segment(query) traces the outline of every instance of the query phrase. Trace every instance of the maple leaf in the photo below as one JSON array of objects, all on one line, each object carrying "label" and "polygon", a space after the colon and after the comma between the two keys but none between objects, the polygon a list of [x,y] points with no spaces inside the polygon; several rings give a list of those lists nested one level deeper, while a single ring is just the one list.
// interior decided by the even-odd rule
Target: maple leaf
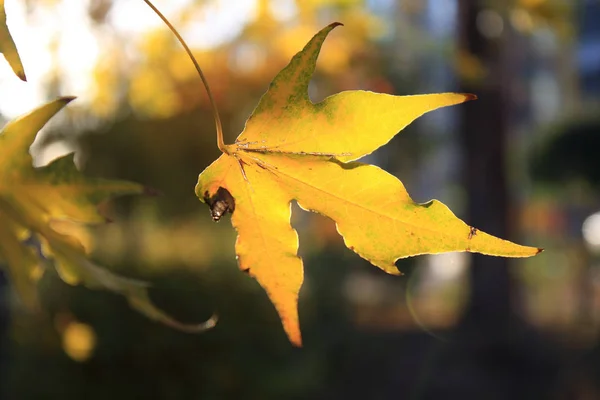
[{"label": "maple leaf", "polygon": [[298,202],[301,208],[319,213],[334,220],[346,246],[368,261],[390,274],[400,274],[395,264],[398,259],[415,255],[457,251],[465,251],[508,257],[528,257],[541,252],[538,248],[522,246],[489,235],[462,222],[445,205],[435,200],[420,204],[414,202],[398,179],[377,167],[355,161],[382,146],[412,121],[426,112],[474,99],[474,95],[452,93],[406,96],[395,96],[364,91],[348,91],[331,96],[314,105],[308,97],[308,87],[322,43],[332,29],[341,24],[333,23],[319,32],[310,41],[275,78],[233,145],[224,145],[220,134],[219,145],[224,154],[201,173],[195,190],[198,197],[209,205],[215,221],[228,212],[232,213],[231,221],[238,234],[235,247],[240,268],[256,278],[267,293],[279,314],[288,337],[294,345],[302,345],[297,310],[298,294],[303,281],[303,266],[298,254],[298,236],[290,224],[292,199]]},{"label": "maple leaf", "polygon": [[16,75],[22,80],[26,82],[26,75],[19,55],[15,44],[7,25],[7,18],[4,4],[4,0],[0,0],[0,52],[3,53],[6,59]]},{"label": "maple leaf", "polygon": [[81,283],[90,288],[110,290],[126,297],[131,306],[150,318],[185,331],[201,331],[214,325],[214,318],[200,325],[185,325],[175,320],[153,305],[148,294],[149,283],[120,276],[96,265],[87,258],[86,250],[74,230],[56,229],[60,221],[85,225],[103,223],[107,221],[98,211],[98,204],[112,197],[127,194],[140,194],[149,191],[142,185],[130,182],[87,177],[76,169],[72,154],[58,158],[46,167],[33,168],[29,148],[39,130],[60,110],[74,98],[63,96],[7,124],[0,133],[0,255],[8,267],[9,277],[26,305],[34,308],[38,303],[35,281],[44,270],[50,258],[63,281],[72,285]]}]

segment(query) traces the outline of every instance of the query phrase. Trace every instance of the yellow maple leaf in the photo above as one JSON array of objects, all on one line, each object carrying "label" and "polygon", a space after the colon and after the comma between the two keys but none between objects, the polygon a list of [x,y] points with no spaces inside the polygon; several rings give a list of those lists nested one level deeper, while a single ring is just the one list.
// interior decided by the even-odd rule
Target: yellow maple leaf
[{"label": "yellow maple leaf", "polygon": [[200,200],[209,204],[215,221],[228,212],[232,212],[232,223],[238,233],[235,247],[240,268],[258,280],[277,309],[288,337],[294,345],[302,345],[297,310],[298,294],[303,281],[302,260],[297,256],[298,236],[290,224],[291,201],[296,200],[303,209],[317,212],[334,220],[346,246],[368,261],[391,274],[400,273],[394,264],[398,259],[415,255],[457,251],[465,251],[508,257],[528,257],[541,252],[538,248],[522,246],[491,236],[462,222],[445,205],[435,200],[420,204],[414,202],[398,179],[377,167],[355,161],[382,146],[412,121],[427,112],[473,99],[474,95],[449,93],[409,96],[395,96],[364,91],[348,91],[331,96],[316,104],[311,102],[308,95],[308,87],[322,43],[328,35],[340,23],[333,23],[319,32],[310,41],[275,78],[234,144],[225,146],[219,134],[219,146],[224,154],[200,174],[195,191]]},{"label": "yellow maple leaf", "polygon": [[0,255],[8,267],[9,276],[24,302],[32,308],[38,303],[36,282],[50,260],[63,280],[72,285],[81,283],[90,288],[110,290],[126,297],[131,306],[150,318],[185,331],[201,331],[214,326],[214,318],[200,325],[185,325],[175,320],[153,305],[148,295],[148,283],[119,276],[92,263],[87,257],[80,235],[74,230],[65,229],[64,224],[54,223],[64,221],[80,224],[94,224],[103,223],[107,220],[98,212],[98,204],[114,196],[145,193],[149,190],[142,185],[130,182],[87,177],[77,170],[73,162],[73,154],[66,155],[41,168],[33,168],[29,148],[39,130],[60,110],[74,98],[63,97],[44,105],[6,125],[0,133]]},{"label": "yellow maple leaf", "polygon": [[0,0],[0,52],[3,53],[7,61],[15,73],[21,80],[26,81],[26,75],[19,55],[15,44],[7,25],[7,18],[4,4],[4,0]]}]

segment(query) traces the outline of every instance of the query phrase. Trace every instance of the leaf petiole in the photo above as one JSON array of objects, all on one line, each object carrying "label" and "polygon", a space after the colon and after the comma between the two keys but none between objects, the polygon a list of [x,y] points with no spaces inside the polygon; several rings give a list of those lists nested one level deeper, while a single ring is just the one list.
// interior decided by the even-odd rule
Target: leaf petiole
[{"label": "leaf petiole", "polygon": [[199,75],[206,90],[211,106],[216,126],[217,136],[217,144],[219,149],[224,153],[229,154],[224,142],[222,126],[217,106],[211,91],[207,80],[200,66],[189,47],[177,30],[169,21],[153,4],[150,0],[143,0],[159,17],[166,24],[176,37],[185,50],[195,67]]}]

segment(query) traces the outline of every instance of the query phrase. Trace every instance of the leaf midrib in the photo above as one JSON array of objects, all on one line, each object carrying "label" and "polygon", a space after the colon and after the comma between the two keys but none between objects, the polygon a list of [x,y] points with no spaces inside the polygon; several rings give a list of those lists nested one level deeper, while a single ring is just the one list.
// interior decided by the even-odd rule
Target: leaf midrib
[{"label": "leaf midrib", "polygon": [[[341,201],[369,212],[378,216],[384,217],[390,220],[395,221],[418,230],[425,230],[437,234],[443,235],[454,239],[455,237],[451,236],[444,232],[420,226],[415,225],[406,221],[397,219],[390,215],[375,211],[362,204],[351,201],[346,198],[337,195],[303,180],[299,178],[286,173],[279,169],[273,171],[267,167],[272,172],[277,175],[278,174],[283,175],[304,185],[319,191],[325,194],[335,198]],[[297,201],[301,201],[297,198],[293,198]]]}]

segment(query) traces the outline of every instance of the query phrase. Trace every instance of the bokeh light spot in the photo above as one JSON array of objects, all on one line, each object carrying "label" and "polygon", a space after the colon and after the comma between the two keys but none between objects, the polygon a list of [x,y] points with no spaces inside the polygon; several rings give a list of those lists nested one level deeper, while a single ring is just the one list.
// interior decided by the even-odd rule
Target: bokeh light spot
[{"label": "bokeh light spot", "polygon": [[477,16],[476,21],[477,27],[481,34],[487,38],[492,39],[500,37],[504,29],[504,23],[502,18],[500,14],[493,10],[489,10],[480,11]]},{"label": "bokeh light spot", "polygon": [[65,329],[63,333],[63,339],[62,344],[65,352],[72,360],[79,362],[84,362],[90,358],[96,346],[97,341],[95,332],[91,326],[80,322],[70,322]]},{"label": "bokeh light spot", "polygon": [[582,232],[584,239],[586,243],[593,247],[600,247],[600,211],[591,215],[584,220],[582,227]]}]

